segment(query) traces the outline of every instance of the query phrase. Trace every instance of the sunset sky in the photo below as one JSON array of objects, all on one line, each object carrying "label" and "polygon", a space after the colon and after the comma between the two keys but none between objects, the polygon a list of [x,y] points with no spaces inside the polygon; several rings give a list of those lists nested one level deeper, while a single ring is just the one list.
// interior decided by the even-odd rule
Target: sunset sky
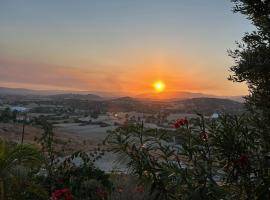
[{"label": "sunset sky", "polygon": [[233,83],[227,80],[229,73],[229,68],[233,63],[232,59],[227,55],[227,50],[235,48],[235,41],[240,40],[244,33],[253,30],[253,26],[241,15],[232,13],[232,5],[229,0],[79,0],[0,0],[0,87],[16,87],[36,89],[57,89],[118,92],[128,94],[139,94],[153,91],[153,83],[158,80],[162,80],[166,85],[166,91],[188,91],[222,95],[240,95],[248,93],[245,85]]}]

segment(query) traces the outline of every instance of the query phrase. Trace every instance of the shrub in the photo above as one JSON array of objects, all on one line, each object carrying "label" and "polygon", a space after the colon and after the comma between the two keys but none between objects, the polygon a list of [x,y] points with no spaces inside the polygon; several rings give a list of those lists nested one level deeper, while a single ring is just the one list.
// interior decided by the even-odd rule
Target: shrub
[{"label": "shrub", "polygon": [[[137,176],[143,184],[150,187],[150,195],[155,199],[230,199],[234,198],[239,199],[269,199],[269,174],[264,173],[270,167],[264,165],[265,159],[260,151],[261,147],[261,139],[255,129],[251,128],[249,116],[238,116],[224,115],[215,121],[207,120],[202,116],[190,123],[185,119],[178,120],[175,125],[176,131],[171,133],[161,129],[146,129],[143,124],[138,124],[120,127],[110,133],[106,141],[111,145],[112,151],[120,155],[121,161],[125,160],[133,175]],[[172,143],[171,137],[177,137],[179,142],[175,144]]]}]

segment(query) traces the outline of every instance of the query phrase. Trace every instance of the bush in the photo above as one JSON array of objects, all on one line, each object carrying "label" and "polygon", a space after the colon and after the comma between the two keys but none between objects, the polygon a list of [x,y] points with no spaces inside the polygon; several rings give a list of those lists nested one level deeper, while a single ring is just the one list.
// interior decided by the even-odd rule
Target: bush
[{"label": "bush", "polygon": [[[155,199],[230,199],[234,198],[239,199],[269,199],[269,174],[265,173],[270,167],[263,165],[266,161],[261,151],[261,139],[256,131],[250,124],[250,119],[246,116],[238,116],[224,115],[215,121],[207,120],[202,116],[190,123],[186,119],[178,120],[175,125],[177,131],[169,133],[165,130],[147,129],[141,124],[131,125],[118,128],[110,133],[107,142],[111,145],[112,151],[119,154],[121,159],[126,161],[133,175],[137,176],[146,187],[150,186],[150,195]],[[171,143],[171,138],[177,136],[179,143],[175,144]]]}]

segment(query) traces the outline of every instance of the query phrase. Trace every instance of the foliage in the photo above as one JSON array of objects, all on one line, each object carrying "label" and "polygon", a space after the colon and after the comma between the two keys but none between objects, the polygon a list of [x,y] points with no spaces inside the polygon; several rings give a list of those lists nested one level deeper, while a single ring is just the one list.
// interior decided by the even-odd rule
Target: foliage
[{"label": "foliage", "polygon": [[109,180],[109,176],[102,171],[98,169],[94,166],[94,161],[102,157],[98,151],[86,153],[84,152],[75,152],[70,155],[62,158],[60,152],[55,150],[54,147],[55,142],[54,138],[54,134],[52,125],[45,120],[47,119],[41,119],[37,122],[43,127],[44,132],[39,140],[43,154],[45,158],[44,162],[44,166],[46,171],[46,176],[42,176],[40,180],[47,189],[50,194],[62,188],[69,188],[71,193],[75,199],[81,200],[85,200],[89,199],[93,200],[97,200],[101,199],[98,195],[98,191],[111,192],[112,188],[112,184]]},{"label": "foliage", "polygon": [[112,181],[114,185],[114,189],[110,196],[109,200],[127,200],[125,199],[132,200],[145,200],[149,199],[149,197],[148,193],[149,188],[144,187],[137,178],[129,174],[118,172],[120,171],[113,171],[110,176],[110,178]]},{"label": "foliage", "polygon": [[232,75],[229,79],[238,82],[246,82],[249,88],[250,94],[247,98],[247,105],[249,109],[253,114],[256,126],[264,139],[264,150],[269,153],[270,149],[270,135],[269,137],[270,126],[269,122],[270,118],[270,46],[270,0],[232,0],[235,4],[234,11],[246,15],[249,20],[255,25],[256,30],[250,33],[246,33],[241,42],[238,42],[238,49],[229,52],[231,57],[235,60],[235,65],[231,67]]},{"label": "foliage", "polygon": [[42,199],[42,196],[46,196],[46,192],[36,181],[35,183],[34,175],[37,171],[41,165],[42,157],[40,153],[33,146],[27,145],[19,145],[3,142],[5,141],[0,141],[0,181],[1,199],[16,199],[20,198],[27,199],[31,199],[33,196],[36,199]]},{"label": "foliage", "polygon": [[112,188],[112,184],[109,180],[109,175],[98,169],[94,165],[94,160],[98,158],[95,154],[89,153],[89,154],[82,152],[76,152],[62,161],[57,164],[54,173],[54,184],[55,182],[54,188],[58,188],[69,187],[73,195],[78,199],[82,199],[87,200],[87,199],[96,200],[100,199],[97,194],[97,191],[100,190],[104,191],[111,192]]},{"label": "foliage", "polygon": [[[59,199],[63,198],[67,200],[75,199],[82,200],[88,200],[86,199],[97,200],[104,199],[104,195],[105,193],[107,198],[113,187],[108,174],[98,169],[94,166],[94,162],[101,157],[101,153],[98,151],[86,153],[82,152],[76,152],[64,157],[61,154],[61,150],[54,149],[55,143],[53,127],[45,118],[41,118],[36,122],[45,130],[37,141],[40,145],[39,149],[30,145],[20,145],[13,143],[7,143],[0,140],[0,200],[15,200],[19,199],[40,200],[47,200],[51,197],[53,199]],[[65,191],[68,189],[68,193],[62,193],[58,191]],[[103,197],[99,196],[103,193]]]},{"label": "foliage", "polygon": [[[173,133],[167,133],[162,130],[145,128],[142,124],[121,127],[110,133],[107,142],[112,146],[112,151],[119,154],[122,162],[124,158],[133,174],[139,177],[143,184],[151,187],[150,193],[154,199],[230,199],[234,198],[239,199],[266,199],[270,197],[268,189],[270,185],[265,180],[269,180],[269,175],[264,173],[267,168],[263,165],[264,159],[258,150],[262,147],[257,137],[256,133],[249,124],[249,118],[242,116],[238,117],[236,116],[224,115],[220,119],[213,121],[205,120],[202,116],[196,120],[191,124],[184,123],[187,119],[177,120],[176,125],[177,131]],[[173,144],[170,138],[176,136],[178,143]]]},{"label": "foliage", "polygon": [[[234,11],[246,15],[248,19],[252,22],[256,29],[256,30],[250,33],[246,33],[241,42],[238,43],[238,49],[229,52],[230,54],[235,61],[235,65],[231,67],[233,74],[230,79],[237,82],[246,82],[249,88],[250,94],[246,99],[246,104],[252,114],[252,120],[250,120],[250,126],[253,127],[254,136],[256,136],[249,146],[253,146],[254,147],[248,151],[252,154],[252,158],[256,158],[254,162],[258,165],[254,168],[258,171],[253,171],[252,179],[246,175],[246,178],[250,184],[246,186],[249,187],[251,192],[254,189],[260,191],[260,194],[269,194],[267,187],[269,188],[269,173],[266,179],[262,174],[264,163],[267,163],[266,159],[269,159],[270,147],[270,122],[269,124],[270,116],[270,36],[270,1],[266,0],[232,0],[235,4]],[[259,195],[262,200],[264,196]],[[257,180],[254,183],[253,179]]]}]

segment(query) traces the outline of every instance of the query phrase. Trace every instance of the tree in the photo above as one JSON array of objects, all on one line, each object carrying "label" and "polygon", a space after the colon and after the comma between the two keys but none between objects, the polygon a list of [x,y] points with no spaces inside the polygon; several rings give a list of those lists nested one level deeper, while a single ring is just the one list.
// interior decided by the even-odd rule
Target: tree
[{"label": "tree", "polygon": [[250,94],[246,99],[246,104],[249,110],[253,113],[255,125],[261,134],[262,141],[265,143],[264,148],[267,153],[270,149],[270,107],[270,0],[231,0],[235,4],[234,8],[234,12],[238,12],[247,16],[248,18],[256,28],[256,30],[250,33],[246,33],[242,39],[242,41],[237,43],[239,47],[235,50],[229,52],[230,56],[235,60],[235,65],[230,68],[233,73],[229,78],[231,80],[237,82],[246,82],[248,86]]},{"label": "tree", "polygon": [[10,195],[15,195],[15,186],[17,185],[20,191],[26,193],[27,189],[19,186],[20,175],[26,175],[30,173],[31,169],[37,168],[41,165],[42,158],[40,154],[36,149],[29,145],[17,145],[4,142],[0,141],[0,200],[9,199]]}]

